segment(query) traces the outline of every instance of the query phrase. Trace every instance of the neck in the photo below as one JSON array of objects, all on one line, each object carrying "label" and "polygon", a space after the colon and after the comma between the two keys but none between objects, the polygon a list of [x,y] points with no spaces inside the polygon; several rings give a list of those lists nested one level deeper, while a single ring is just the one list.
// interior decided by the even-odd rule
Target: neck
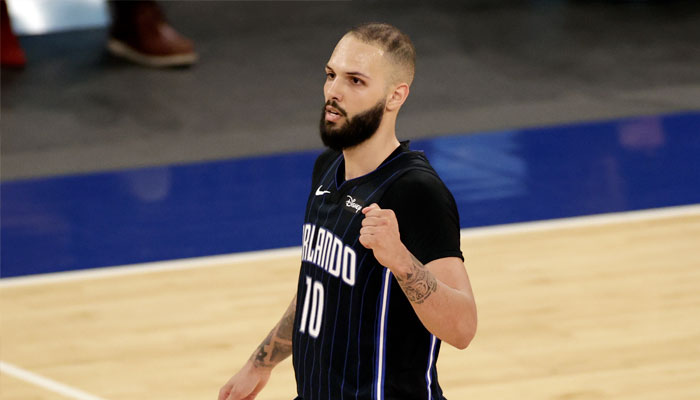
[{"label": "neck", "polygon": [[345,162],[345,179],[350,180],[367,174],[375,170],[400,144],[395,135],[394,125],[392,124],[390,128],[384,127],[382,122],[379,129],[371,138],[356,146],[348,149],[343,150]]}]

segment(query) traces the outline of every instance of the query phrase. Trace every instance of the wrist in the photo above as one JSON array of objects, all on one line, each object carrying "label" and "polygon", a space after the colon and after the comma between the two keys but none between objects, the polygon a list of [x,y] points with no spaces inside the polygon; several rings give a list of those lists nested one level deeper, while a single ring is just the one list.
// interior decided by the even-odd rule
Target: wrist
[{"label": "wrist", "polygon": [[409,250],[402,244],[400,254],[396,259],[396,262],[389,268],[394,275],[400,278],[404,278],[412,269],[413,257]]},{"label": "wrist", "polygon": [[275,365],[268,363],[262,362],[253,358],[251,358],[248,362],[246,366],[252,371],[254,371],[260,373],[268,373],[273,369]]}]

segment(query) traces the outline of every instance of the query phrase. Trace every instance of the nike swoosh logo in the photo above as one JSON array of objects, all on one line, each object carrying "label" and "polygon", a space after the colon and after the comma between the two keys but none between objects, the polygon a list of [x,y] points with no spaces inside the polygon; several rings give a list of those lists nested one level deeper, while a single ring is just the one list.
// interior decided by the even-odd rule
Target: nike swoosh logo
[{"label": "nike swoosh logo", "polygon": [[322,189],[322,185],[320,186],[319,186],[315,193],[316,196],[320,196],[322,195],[332,193],[329,191],[320,190]]}]

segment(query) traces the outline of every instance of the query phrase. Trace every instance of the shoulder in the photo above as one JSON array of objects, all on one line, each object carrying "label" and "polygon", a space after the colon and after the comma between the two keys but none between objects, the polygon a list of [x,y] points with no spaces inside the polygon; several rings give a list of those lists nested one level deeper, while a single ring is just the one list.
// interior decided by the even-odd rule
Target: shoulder
[{"label": "shoulder", "polygon": [[440,188],[444,187],[443,183],[436,171],[435,171],[423,152],[419,151],[412,151],[408,150],[394,161],[396,165],[395,168],[402,171],[399,177],[395,180],[389,188],[393,190],[397,189]]},{"label": "shoulder", "polygon": [[425,264],[436,259],[447,257],[454,257],[463,258],[460,248],[460,227],[459,214],[454,198],[444,183],[432,169],[420,166],[407,171],[392,184],[383,197],[381,207],[393,210],[397,219],[402,241],[411,252],[415,256]]},{"label": "shoulder", "polygon": [[385,197],[390,201],[395,200],[404,203],[408,200],[413,200],[413,204],[427,201],[432,202],[441,198],[448,200],[452,198],[450,192],[434,170],[429,167],[413,168],[407,171],[394,181],[388,189]]},{"label": "shoulder", "polygon": [[442,181],[434,170],[428,166],[426,167],[416,168],[410,169],[397,179],[394,184],[398,187],[410,187],[417,188],[424,187],[426,188],[435,186],[439,187],[444,185]]},{"label": "shoulder", "polygon": [[442,215],[459,224],[459,217],[455,200],[448,188],[432,169],[412,168],[394,181],[384,194],[380,203],[380,207],[394,210],[400,220],[414,219],[418,216],[429,214],[433,216]]}]

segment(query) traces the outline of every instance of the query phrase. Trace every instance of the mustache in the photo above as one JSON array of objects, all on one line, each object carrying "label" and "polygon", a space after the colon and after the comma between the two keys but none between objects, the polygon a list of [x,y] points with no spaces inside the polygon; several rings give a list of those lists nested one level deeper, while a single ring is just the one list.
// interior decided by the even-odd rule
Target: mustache
[{"label": "mustache", "polygon": [[326,106],[330,106],[336,109],[342,116],[347,117],[347,114],[345,110],[338,105],[336,101],[332,100],[328,100],[325,104],[324,107],[324,111]]}]

